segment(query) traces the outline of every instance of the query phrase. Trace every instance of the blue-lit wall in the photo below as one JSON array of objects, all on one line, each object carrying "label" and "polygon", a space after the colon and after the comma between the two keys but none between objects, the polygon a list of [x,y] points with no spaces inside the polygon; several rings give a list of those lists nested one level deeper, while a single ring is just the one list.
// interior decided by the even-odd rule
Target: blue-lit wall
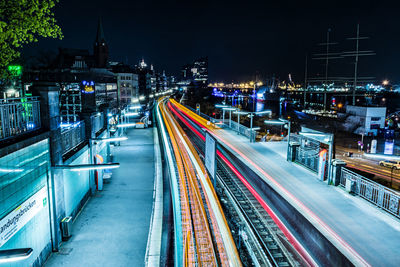
[{"label": "blue-lit wall", "polygon": [[[75,217],[88,198],[90,194],[90,171],[86,170],[80,171],[63,170],[64,188],[64,192],[65,210],[66,216],[70,216]],[[66,165],[71,165],[90,164],[90,158],[89,147],[85,146],[68,160],[63,163]],[[93,151],[94,155],[98,154],[102,156],[104,160],[104,164],[107,160],[107,147],[106,143],[102,142],[94,146]],[[102,135],[98,138],[102,138],[106,136]],[[100,175],[102,172],[100,169]]]},{"label": "blue-lit wall", "polygon": [[[81,202],[88,196],[90,190],[89,177],[89,171],[79,171],[63,170],[64,188],[64,192],[65,210],[66,216],[75,216],[79,209],[84,203]],[[63,164],[69,165],[89,164],[89,151],[88,146],[85,146],[72,157],[67,161]]]},{"label": "blue-lit wall", "polygon": [[[21,149],[0,158],[0,166],[3,168],[9,168],[24,169],[24,171],[10,173],[4,172],[0,172],[0,220],[41,189],[47,185],[47,175],[50,168],[49,147],[48,138]],[[24,248],[29,247],[33,249],[33,253],[31,257],[21,262],[16,262],[3,265],[1,266],[30,266],[34,264],[41,264],[47,257],[51,251],[51,243],[49,211],[49,205],[47,200],[47,204],[24,226],[0,248],[1,249]]]}]

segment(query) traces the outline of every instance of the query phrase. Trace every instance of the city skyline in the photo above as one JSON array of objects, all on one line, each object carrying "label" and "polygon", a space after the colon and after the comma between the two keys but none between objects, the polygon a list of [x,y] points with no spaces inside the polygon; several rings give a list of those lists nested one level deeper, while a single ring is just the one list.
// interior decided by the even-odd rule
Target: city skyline
[{"label": "city skyline", "polygon": [[[309,55],[310,76],[323,73],[323,66],[318,62],[311,60],[311,55],[321,51],[317,44],[325,41],[327,29],[331,29],[331,39],[340,44],[332,48],[338,51],[350,51],[355,44],[345,39],[356,35],[356,23],[360,23],[360,35],[372,37],[361,43],[361,49],[376,51],[377,55],[371,58],[360,59],[360,75],[376,77],[378,82],[384,79],[398,82],[397,62],[400,58],[396,45],[400,40],[400,35],[393,7],[376,4],[374,9],[368,8],[368,3],[354,2],[342,7],[337,4],[327,8],[320,4],[311,4],[300,7],[297,3],[287,7],[277,4],[256,3],[244,6],[232,3],[228,5],[204,2],[200,5],[189,3],[180,3],[170,4],[154,1],[147,3],[134,3],[120,0],[113,2],[112,8],[103,1],[90,1],[80,2],[76,1],[60,2],[55,11],[55,15],[64,33],[64,40],[41,40],[37,43],[29,45],[24,51],[24,55],[31,55],[37,50],[51,50],[56,51],[58,47],[85,48],[92,48],[98,17],[102,17],[106,41],[110,44],[110,59],[126,62],[133,65],[143,58],[146,62],[175,75],[179,73],[181,66],[201,56],[209,56],[210,81],[240,81],[254,79],[256,73],[260,76],[269,77],[275,75],[285,79],[290,72],[295,81],[300,82],[304,80],[305,55]],[[347,61],[332,65],[332,75],[352,76],[352,63]]]}]

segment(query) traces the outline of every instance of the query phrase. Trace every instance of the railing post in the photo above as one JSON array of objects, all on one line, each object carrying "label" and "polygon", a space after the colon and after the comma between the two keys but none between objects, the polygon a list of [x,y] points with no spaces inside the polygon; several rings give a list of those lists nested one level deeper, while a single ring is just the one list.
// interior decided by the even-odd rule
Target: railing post
[{"label": "railing post", "polygon": [[1,124],[1,128],[0,139],[5,138],[5,133],[6,129],[5,122],[4,110],[4,106],[2,106],[4,105],[0,106],[0,114]]},{"label": "railing post", "polygon": [[342,174],[342,168],[346,166],[346,164],[344,161],[335,159],[333,160],[332,161],[332,169],[330,177],[330,180],[328,180],[328,184],[331,184],[335,186],[338,186],[340,183],[341,178]]}]

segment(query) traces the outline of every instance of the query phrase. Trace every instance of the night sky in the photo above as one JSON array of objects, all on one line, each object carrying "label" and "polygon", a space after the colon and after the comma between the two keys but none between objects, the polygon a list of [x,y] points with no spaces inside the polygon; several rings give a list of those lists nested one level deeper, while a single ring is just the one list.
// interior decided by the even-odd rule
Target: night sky
[{"label": "night sky", "polygon": [[[297,1],[293,3],[271,4],[272,1],[241,1],[237,3],[232,1],[224,3],[215,1],[142,1],[120,0],[107,1],[103,0],[61,0],[54,12],[65,36],[62,41],[52,40],[41,40],[25,49],[25,54],[36,53],[40,50],[55,50],[59,47],[84,48],[92,49],[96,31],[98,16],[102,16],[105,36],[109,45],[111,59],[135,64],[143,57],[148,64],[152,63],[157,71],[165,70],[170,74],[178,74],[181,66],[198,57],[209,56],[209,75],[211,81],[224,81],[228,82],[254,78],[257,72],[260,78],[274,75],[285,79],[290,72],[295,81],[302,82],[304,78],[305,55],[321,52],[321,48],[316,45],[325,41],[327,28],[331,28],[331,39],[340,43],[332,47],[332,51],[350,51],[354,49],[354,43],[345,39],[356,34],[356,23],[360,23],[361,35],[372,38],[361,42],[361,49],[374,50],[377,56],[361,58],[359,67],[361,76],[374,76],[378,82],[386,78],[394,82],[400,81],[400,69],[398,65],[400,58],[400,8],[394,5],[388,5],[380,1],[348,1],[344,4],[332,1],[319,1],[311,2]],[[331,65],[330,75],[353,76],[351,60],[341,60]],[[321,62],[309,59],[310,77],[322,73],[324,68]]]}]

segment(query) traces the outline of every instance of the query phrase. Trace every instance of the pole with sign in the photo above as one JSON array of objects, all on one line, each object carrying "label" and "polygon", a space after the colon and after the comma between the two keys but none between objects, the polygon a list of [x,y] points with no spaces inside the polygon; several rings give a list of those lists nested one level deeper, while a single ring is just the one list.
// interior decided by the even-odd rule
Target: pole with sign
[{"label": "pole with sign", "polygon": [[215,189],[216,187],[216,141],[207,131],[206,135],[206,139],[205,156],[205,164],[206,168],[209,172]]}]

